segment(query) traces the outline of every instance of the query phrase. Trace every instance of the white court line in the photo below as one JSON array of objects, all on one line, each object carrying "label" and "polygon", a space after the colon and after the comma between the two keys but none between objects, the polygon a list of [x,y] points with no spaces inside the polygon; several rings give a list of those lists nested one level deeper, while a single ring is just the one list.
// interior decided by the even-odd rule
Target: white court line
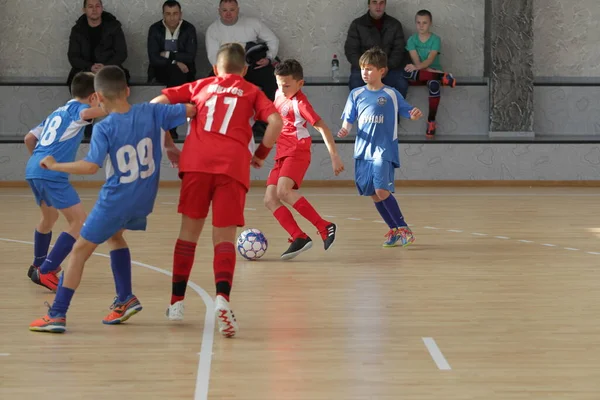
[{"label": "white court line", "polygon": [[545,243],[547,244],[542,244],[543,246],[550,247],[555,247],[557,246],[553,244],[549,244]]},{"label": "white court line", "polygon": [[526,243],[534,243],[533,241],[527,240],[519,240],[519,242]]},{"label": "white court line", "polygon": [[323,215],[324,218],[338,218],[336,216],[328,215]]},{"label": "white court line", "polygon": [[[205,319],[201,345],[200,358],[197,371],[194,400],[204,400],[208,398],[208,392],[210,377],[210,373],[212,358],[212,350],[214,339],[215,322],[214,311],[214,302],[208,293],[198,285],[191,281],[188,281],[188,286],[194,290],[202,299],[206,307]],[[132,260],[132,265],[140,266],[160,273],[168,276],[172,276],[171,272],[153,266]],[[9,239],[0,237],[0,241],[33,245],[33,242]],[[110,256],[102,253],[93,252],[94,255],[110,259]]]},{"label": "white court line", "polygon": [[439,370],[452,370],[449,364],[443,355],[441,351],[437,345],[434,339],[429,337],[423,337],[422,339],[430,354],[437,366]]},{"label": "white court line", "polygon": [[503,240],[508,240],[511,238],[504,236],[494,236],[495,238]]},{"label": "white court line", "polygon": [[488,236],[488,234],[480,233],[476,232],[472,232],[474,233],[471,233],[471,235],[478,236]]},{"label": "white court line", "polygon": [[359,218],[349,217],[346,219],[350,220],[359,221],[363,219]]},{"label": "white court line", "polygon": [[381,223],[385,224],[385,221],[378,220],[374,220],[371,222],[377,223]]},{"label": "white court line", "polygon": [[440,228],[435,227],[425,226],[424,229],[436,230],[440,230]]},{"label": "white court line", "polygon": [[563,249],[571,251],[578,251],[580,250],[576,248],[572,248],[566,247]]},{"label": "white court line", "polygon": [[10,353],[0,353],[0,356],[10,356]]},{"label": "white court line", "polygon": [[460,230],[451,229],[446,231],[449,231],[447,232],[461,233],[464,231]]},{"label": "white court line", "polygon": [[600,255],[600,253],[596,252],[587,252],[587,254],[596,255]]}]

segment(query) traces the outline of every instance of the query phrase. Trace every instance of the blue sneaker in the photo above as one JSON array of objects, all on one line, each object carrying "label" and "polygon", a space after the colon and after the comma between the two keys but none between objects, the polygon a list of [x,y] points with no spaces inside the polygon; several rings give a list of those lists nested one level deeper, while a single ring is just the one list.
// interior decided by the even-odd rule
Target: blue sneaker
[{"label": "blue sneaker", "polygon": [[406,227],[402,227],[397,229],[396,233],[399,237],[402,246],[405,247],[413,243],[415,240],[412,230],[407,226]]},{"label": "blue sneaker", "polygon": [[398,230],[399,229],[395,228],[394,229],[390,229],[386,235],[385,234],[386,240],[383,244],[383,247],[394,247],[398,246],[398,241],[401,240],[401,235],[398,234]]}]

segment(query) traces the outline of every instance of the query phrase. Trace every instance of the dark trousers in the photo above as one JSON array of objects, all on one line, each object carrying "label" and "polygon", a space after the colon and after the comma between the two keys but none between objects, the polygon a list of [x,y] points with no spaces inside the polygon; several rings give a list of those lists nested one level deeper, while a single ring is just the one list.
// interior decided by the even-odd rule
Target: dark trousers
[{"label": "dark trousers", "polygon": [[[163,84],[167,87],[176,87],[195,80],[195,78],[192,67],[188,73],[183,73],[179,67],[175,64],[170,64],[165,67],[160,68],[154,67],[153,69],[154,77],[156,81]],[[171,137],[174,139],[178,138],[177,127],[170,130]]]}]

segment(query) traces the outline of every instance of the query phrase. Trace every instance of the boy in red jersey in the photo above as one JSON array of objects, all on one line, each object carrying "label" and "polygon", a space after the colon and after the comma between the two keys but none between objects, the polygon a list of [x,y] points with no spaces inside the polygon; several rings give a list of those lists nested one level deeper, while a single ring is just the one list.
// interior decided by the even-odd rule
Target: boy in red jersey
[{"label": "boy in red jersey", "polygon": [[[215,312],[220,332],[224,337],[233,337],[238,330],[238,324],[229,306],[229,300],[236,260],[235,241],[238,227],[244,226],[244,206],[250,178],[250,165],[260,168],[280,133],[283,123],[273,104],[259,88],[243,79],[246,70],[244,49],[240,44],[222,44],[217,56],[217,64],[213,66],[215,77],[203,79],[177,87],[165,89],[153,102],[170,103],[194,103],[197,107],[197,117],[192,119],[190,133],[185,142],[179,161],[179,174],[182,180],[178,212],[182,214],[181,228],[174,252],[171,304],[167,310],[167,317],[171,320],[183,320],[185,290],[194,260],[196,246],[212,202],[212,215],[214,254],[213,264],[216,288]],[[254,140],[251,128],[254,119],[267,122],[268,126],[261,144],[254,152]]]},{"label": "boy in red jersey", "polygon": [[289,249],[280,256],[285,260],[291,259],[312,247],[312,240],[298,225],[289,209],[281,201],[290,205],[315,226],[323,241],[325,251],[334,243],[337,225],[323,219],[306,199],[297,192],[311,161],[311,137],[306,124],[310,124],[321,133],[330,155],[335,176],[344,170],[344,166],[338,154],[332,134],[327,125],[315,111],[301,89],[304,83],[302,66],[297,60],[289,59],[277,65],[275,72],[278,88],[275,99],[275,106],[283,118],[284,126],[281,134],[277,141],[275,164],[268,177],[264,203],[281,225],[291,236]]}]

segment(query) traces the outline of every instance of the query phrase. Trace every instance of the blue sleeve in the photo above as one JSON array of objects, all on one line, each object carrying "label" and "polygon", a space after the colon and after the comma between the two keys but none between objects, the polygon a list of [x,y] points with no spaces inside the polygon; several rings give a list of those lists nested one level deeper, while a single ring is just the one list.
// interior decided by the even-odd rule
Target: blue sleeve
[{"label": "blue sleeve", "polygon": [[186,115],[186,108],[184,104],[168,104],[170,105],[162,104],[152,104],[154,110],[154,114],[157,121],[158,121],[161,128],[166,131],[177,127],[186,123],[187,120]]},{"label": "blue sleeve", "polygon": [[410,112],[414,107],[406,101],[402,95],[394,88],[393,89],[394,91],[398,100],[398,113],[400,117],[404,117],[405,118],[410,119]]},{"label": "blue sleeve", "polygon": [[342,119],[348,122],[353,124],[356,120],[357,116],[357,110],[355,100],[354,91],[352,91],[348,97],[342,116]]},{"label": "blue sleeve", "polygon": [[99,165],[97,166],[102,167],[109,151],[109,145],[108,138],[106,134],[104,124],[101,123],[94,125],[90,144],[90,148],[88,153],[84,160]]},{"label": "blue sleeve", "polygon": [[81,121],[81,112],[86,109],[88,109],[91,107],[87,104],[80,104],[80,106],[75,109],[76,113],[76,115],[72,115],[73,122],[74,121]]}]

